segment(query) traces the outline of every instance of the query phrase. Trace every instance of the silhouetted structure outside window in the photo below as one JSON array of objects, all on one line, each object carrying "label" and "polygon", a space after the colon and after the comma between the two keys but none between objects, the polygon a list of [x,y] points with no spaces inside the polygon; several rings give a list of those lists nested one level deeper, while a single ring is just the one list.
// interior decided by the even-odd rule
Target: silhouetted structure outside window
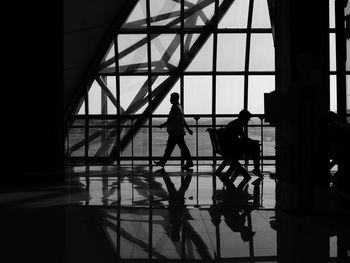
[{"label": "silhouetted structure outside window", "polygon": [[167,131],[169,135],[166,148],[163,156],[160,161],[155,161],[154,163],[159,166],[164,167],[166,163],[170,157],[176,145],[178,145],[187,162],[184,167],[186,169],[193,167],[193,163],[191,155],[187,146],[184,139],[185,131],[185,127],[190,135],[194,134],[187,124],[184,118],[184,114],[181,106],[179,103],[179,94],[174,92],[170,97],[170,101],[172,105],[167,121],[160,125],[159,124],[159,128],[167,127]]}]

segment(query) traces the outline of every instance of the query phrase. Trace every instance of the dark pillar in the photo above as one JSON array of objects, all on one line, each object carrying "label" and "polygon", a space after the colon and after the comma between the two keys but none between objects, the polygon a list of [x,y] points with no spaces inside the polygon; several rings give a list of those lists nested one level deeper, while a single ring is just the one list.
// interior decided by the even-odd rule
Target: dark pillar
[{"label": "dark pillar", "polygon": [[[276,188],[277,208],[285,212],[281,213],[277,212],[278,232],[278,262],[328,262],[329,240],[326,232],[318,232],[312,221],[305,219],[324,209],[327,205],[329,180],[327,167],[328,163],[326,142],[327,138],[327,113],[329,109],[329,66],[328,1],[318,1],[286,0],[284,1],[275,1],[275,10],[276,92],[280,98],[278,103],[275,107],[275,111],[279,112],[276,122],[276,172],[279,179]],[[295,215],[299,218],[296,222]]]},{"label": "dark pillar", "polygon": [[57,0],[49,1],[38,0],[36,1],[6,1],[1,9],[1,41],[2,83],[1,91],[2,102],[1,107],[2,117],[2,159],[7,159],[3,163],[7,172],[1,174],[2,180],[21,182],[54,182],[63,181],[64,175],[64,148],[63,115],[62,58],[62,2]]}]

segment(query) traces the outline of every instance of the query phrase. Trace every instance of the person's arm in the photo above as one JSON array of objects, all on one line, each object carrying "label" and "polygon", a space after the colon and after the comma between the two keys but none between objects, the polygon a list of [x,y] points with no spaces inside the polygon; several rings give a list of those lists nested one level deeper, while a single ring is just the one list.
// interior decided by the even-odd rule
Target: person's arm
[{"label": "person's arm", "polygon": [[189,127],[185,119],[184,120],[184,124],[186,129],[191,136],[193,133],[193,132]]},{"label": "person's arm", "polygon": [[168,121],[166,121],[158,126],[160,127],[158,128],[163,128],[165,126],[169,123],[174,122],[172,121],[176,120],[176,117],[174,116],[169,116],[167,120]]},{"label": "person's arm", "polygon": [[244,133],[243,127],[240,127],[239,132],[238,130],[238,135],[240,138],[241,139],[245,140],[249,140],[248,136]]},{"label": "person's arm", "polygon": [[252,139],[250,138],[244,133],[243,128],[242,126],[242,128],[239,135],[242,140],[249,142],[260,143],[260,141],[258,140]]},{"label": "person's arm", "polygon": [[177,116],[174,108],[172,107],[169,113],[168,119],[163,123],[159,125],[159,128],[163,128],[163,127],[177,119]]}]

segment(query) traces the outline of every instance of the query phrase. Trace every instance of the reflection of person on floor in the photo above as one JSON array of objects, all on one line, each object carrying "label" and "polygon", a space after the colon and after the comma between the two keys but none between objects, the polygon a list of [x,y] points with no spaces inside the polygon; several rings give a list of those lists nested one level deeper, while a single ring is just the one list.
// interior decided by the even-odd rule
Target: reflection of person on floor
[{"label": "reflection of person on floor", "polygon": [[224,220],[226,224],[232,231],[240,233],[241,237],[244,242],[249,241],[255,233],[251,229],[251,227],[245,225],[247,216],[249,215],[254,208],[248,205],[248,196],[242,194],[243,191],[233,190],[225,190],[223,193],[223,199],[217,204],[211,206],[209,210],[210,216],[211,214],[213,224],[216,225],[220,224],[220,219],[222,214],[224,216]]},{"label": "reflection of person on floor", "polygon": [[223,152],[228,155],[239,156],[247,154],[252,156],[253,160],[254,168],[252,171],[252,173],[258,176],[262,176],[260,169],[260,146],[258,140],[254,140],[250,138],[245,134],[244,129],[251,117],[251,113],[246,110],[241,110],[239,114],[238,118],[228,123],[224,129],[222,140],[224,140],[220,143],[224,146]]},{"label": "reflection of person on floor", "polygon": [[247,215],[251,212],[251,208],[245,208],[240,214],[240,209],[236,208],[228,207],[224,207],[222,213],[224,217],[225,223],[229,226],[231,230],[235,232],[239,232],[243,241],[245,242],[249,240],[255,233],[249,227],[245,225]]},{"label": "reflection of person on floor", "polygon": [[185,132],[185,127],[189,134],[193,134],[192,130],[190,129],[185,120],[183,111],[181,106],[179,103],[179,94],[174,92],[170,97],[170,101],[172,105],[167,121],[160,125],[159,127],[162,128],[165,126],[167,127],[167,131],[169,135],[166,148],[163,156],[160,161],[155,161],[154,163],[159,166],[164,167],[174,149],[177,144],[187,161],[184,167],[186,169],[193,167],[193,163],[191,155],[189,150],[185,142],[184,138]]},{"label": "reflection of person on floor", "polygon": [[181,184],[180,188],[177,191],[174,185],[169,176],[165,175],[163,178],[165,182],[169,195],[169,205],[168,207],[170,216],[171,232],[171,239],[174,241],[179,241],[180,237],[180,232],[183,225],[184,218],[185,214],[185,198],[184,196],[190,184],[192,177],[192,170],[188,170],[184,179]]}]

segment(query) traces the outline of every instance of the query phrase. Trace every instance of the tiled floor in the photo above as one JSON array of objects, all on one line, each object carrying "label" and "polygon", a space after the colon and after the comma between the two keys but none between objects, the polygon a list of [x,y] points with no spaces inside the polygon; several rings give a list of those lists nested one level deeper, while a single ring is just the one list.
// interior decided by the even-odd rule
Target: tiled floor
[{"label": "tiled floor", "polygon": [[[195,167],[193,170],[183,171],[178,166],[168,167],[164,170],[157,170],[149,166],[121,167],[109,167],[69,167],[66,172],[67,180],[65,184],[56,186],[38,185],[23,189],[16,186],[9,186],[0,195],[0,204],[10,211],[35,211],[43,220],[47,217],[60,224],[63,218],[64,232],[60,234],[65,247],[60,249],[64,262],[108,262],[118,260],[152,260],[161,262],[166,259],[196,261],[277,262],[277,231],[273,223],[276,215],[275,206],[275,181],[267,172],[261,180],[254,175],[241,191],[237,187],[242,180],[239,176],[234,182],[235,188],[227,189],[213,172],[212,166]],[[337,237],[330,235],[329,255],[334,258],[337,254]],[[58,207],[63,214],[53,219],[45,212]],[[38,220],[28,220],[27,226],[39,225]],[[347,222],[345,218],[350,218],[343,210],[342,221]],[[39,231],[38,235],[45,235]]]}]

